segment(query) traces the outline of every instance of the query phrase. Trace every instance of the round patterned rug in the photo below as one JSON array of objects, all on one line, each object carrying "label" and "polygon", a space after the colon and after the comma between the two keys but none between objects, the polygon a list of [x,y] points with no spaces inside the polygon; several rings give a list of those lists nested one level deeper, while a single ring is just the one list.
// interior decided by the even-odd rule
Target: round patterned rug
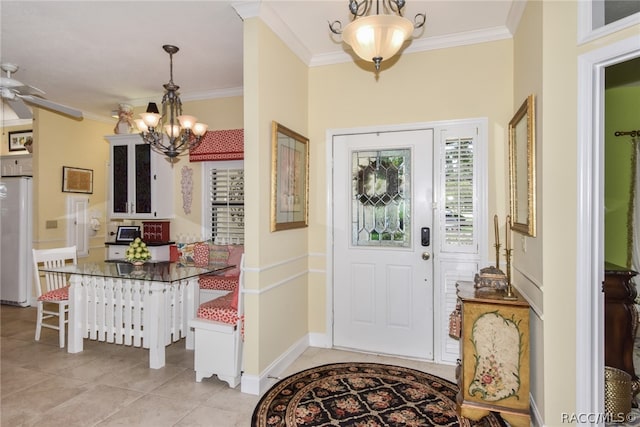
[{"label": "round patterned rug", "polygon": [[317,367],[299,372],[280,381],[265,393],[254,410],[251,427],[338,426],[346,427],[447,426],[472,426],[505,427],[500,418],[492,414],[477,422],[457,416],[455,400],[458,389],[457,385],[436,376],[412,369],[398,366],[370,363],[337,363]]}]

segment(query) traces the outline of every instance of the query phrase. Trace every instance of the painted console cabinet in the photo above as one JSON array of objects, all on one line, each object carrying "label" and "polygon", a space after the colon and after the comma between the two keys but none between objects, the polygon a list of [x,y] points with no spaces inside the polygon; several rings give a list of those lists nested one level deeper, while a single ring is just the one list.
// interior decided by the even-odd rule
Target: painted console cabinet
[{"label": "painted console cabinet", "polygon": [[462,416],[476,421],[492,412],[497,412],[512,426],[530,426],[529,382],[530,368],[529,362],[530,354],[529,318],[530,305],[516,290],[516,299],[508,300],[504,298],[504,292],[499,290],[476,290],[472,282],[457,282],[457,295],[461,304],[462,318],[460,344],[461,355],[456,373],[459,389],[457,400],[457,409]]}]

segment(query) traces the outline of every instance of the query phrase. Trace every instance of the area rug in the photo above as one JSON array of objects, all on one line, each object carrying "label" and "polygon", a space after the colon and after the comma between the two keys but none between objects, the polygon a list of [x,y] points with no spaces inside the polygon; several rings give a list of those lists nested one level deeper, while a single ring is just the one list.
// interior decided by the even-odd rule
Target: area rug
[{"label": "area rug", "polygon": [[346,427],[447,426],[471,426],[504,427],[501,419],[492,414],[477,422],[460,417],[456,413],[455,397],[458,391],[457,385],[436,376],[405,367],[371,363],[339,363],[320,366],[294,374],[280,381],[265,393],[254,410],[251,427],[338,426]]}]

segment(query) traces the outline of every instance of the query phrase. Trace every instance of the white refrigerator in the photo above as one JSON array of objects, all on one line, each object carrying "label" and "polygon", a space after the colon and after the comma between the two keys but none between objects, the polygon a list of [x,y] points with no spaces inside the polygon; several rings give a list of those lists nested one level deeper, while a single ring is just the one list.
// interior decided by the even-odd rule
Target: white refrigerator
[{"label": "white refrigerator", "polygon": [[32,177],[22,176],[1,176],[0,181],[0,286],[0,303],[26,307],[31,304],[32,285],[33,279],[32,254],[32,205],[33,201],[32,190]]}]

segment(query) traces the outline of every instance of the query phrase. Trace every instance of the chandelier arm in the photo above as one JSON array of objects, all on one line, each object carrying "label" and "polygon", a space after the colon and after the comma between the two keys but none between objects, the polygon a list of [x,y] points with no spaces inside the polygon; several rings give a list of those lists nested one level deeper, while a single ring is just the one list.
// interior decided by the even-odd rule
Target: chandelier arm
[{"label": "chandelier arm", "polygon": [[[353,16],[352,18],[354,21],[357,17],[361,17],[368,14],[373,0],[363,0],[359,1],[355,0],[349,0],[349,10]],[[376,0],[376,4],[378,4],[379,0]]]},{"label": "chandelier arm", "polygon": [[402,10],[406,3],[406,0],[384,0],[385,2],[385,6],[391,11],[399,15],[400,16],[402,16]]},{"label": "chandelier arm", "polygon": [[414,20],[414,29],[422,28],[424,25],[426,21],[426,14],[424,13],[419,13],[415,15]]},{"label": "chandelier arm", "polygon": [[332,33],[337,34],[342,34],[342,25],[341,21],[337,20],[332,22],[328,21],[329,27]]},{"label": "chandelier arm", "polygon": [[[177,161],[177,157],[185,152],[198,146],[207,129],[207,124],[197,122],[197,118],[183,115],[182,104],[178,91],[180,87],[173,82],[173,55],[180,50],[174,45],[164,45],[163,49],[170,55],[170,77],[169,82],[163,85],[165,92],[162,98],[162,115],[159,114],[155,104],[150,103],[146,113],[142,115],[141,125],[138,126],[141,131],[141,139],[155,151],[165,155],[172,162]],[[150,109],[151,104],[155,107]],[[191,130],[196,128],[195,133]]]}]

